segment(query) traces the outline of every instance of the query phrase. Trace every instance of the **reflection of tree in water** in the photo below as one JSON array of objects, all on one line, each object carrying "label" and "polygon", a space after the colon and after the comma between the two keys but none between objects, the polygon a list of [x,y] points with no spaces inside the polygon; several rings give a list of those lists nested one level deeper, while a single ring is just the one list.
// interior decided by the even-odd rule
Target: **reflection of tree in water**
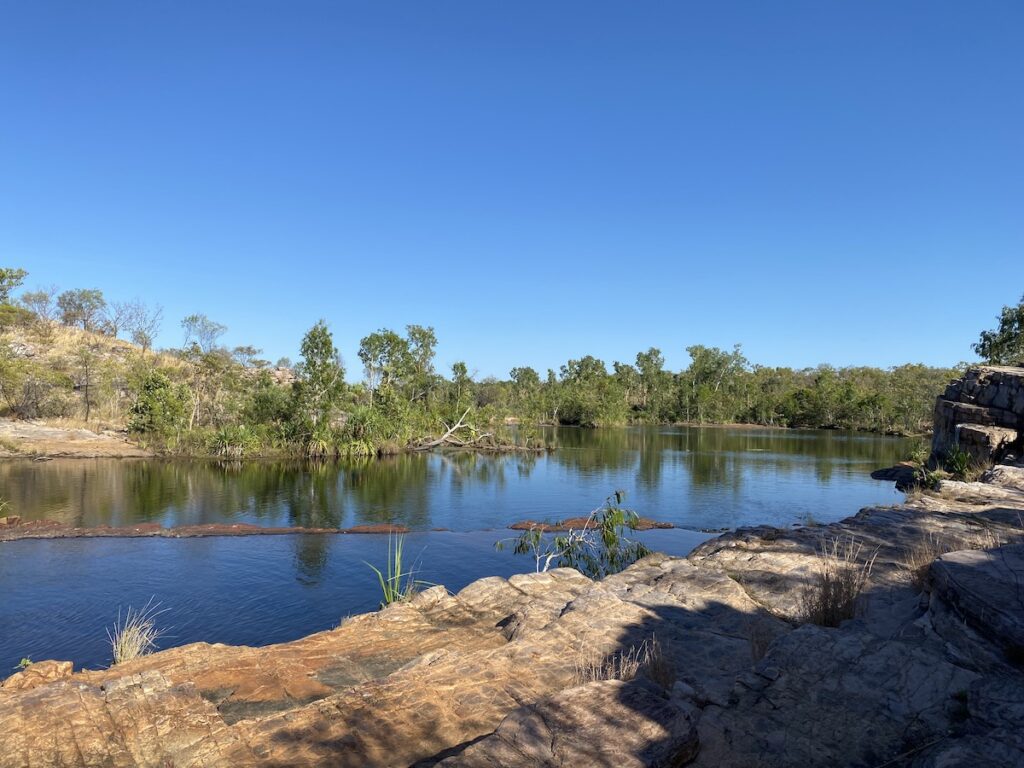
[{"label": "reflection of tree in water", "polygon": [[528,478],[539,463],[549,463],[570,473],[600,477],[600,473],[635,472],[637,488],[658,489],[673,464],[685,466],[696,488],[717,484],[736,488],[743,472],[797,474],[824,484],[845,473],[865,477],[869,468],[887,466],[904,457],[917,441],[885,439],[862,433],[793,430],[652,427],[588,430],[573,428],[545,430],[545,438],[562,446],[551,454],[516,453],[496,456],[467,453],[402,455],[385,459],[309,465],[295,461],[218,464],[214,462],[159,460],[59,460],[43,463],[24,461],[0,462],[0,486],[14,513],[28,520],[47,518],[74,525],[126,525],[157,520],[167,525],[223,522],[244,519],[271,525],[290,524],[330,527],[344,524],[343,506],[348,503],[357,523],[397,522],[416,528],[430,527],[432,505],[439,489],[459,495],[474,486],[499,486]]},{"label": "reflection of tree in water", "polygon": [[339,468],[336,463],[324,462],[307,462],[300,471],[292,473],[285,503],[287,507],[291,525],[305,527],[339,528],[343,515],[343,506],[341,497]]},{"label": "reflection of tree in water", "polygon": [[429,527],[430,519],[429,488],[430,478],[429,456],[421,454],[407,454],[379,459],[368,459],[347,464],[344,469],[346,492],[351,500],[357,524],[390,523],[406,525],[411,528]]},{"label": "reflection of tree in water", "polygon": [[294,560],[296,568],[296,580],[303,584],[312,586],[318,584],[328,561],[328,555],[330,544],[330,535],[297,535],[293,537],[295,541],[295,551]]},{"label": "reflection of tree in water", "polygon": [[664,449],[666,441],[663,436],[653,429],[648,429],[641,432],[642,439],[636,481],[638,487],[654,490],[660,486],[662,475],[663,464],[669,455]]},{"label": "reflection of tree in water", "polygon": [[558,430],[559,449],[551,455],[556,462],[570,470],[590,473],[598,471],[619,471],[629,469],[636,465],[636,453],[641,450],[643,443],[643,430],[631,428],[602,429],[564,428]]},{"label": "reflection of tree in water", "polygon": [[509,457],[502,455],[480,454],[461,451],[437,455],[440,462],[440,473],[448,476],[453,491],[461,491],[476,484],[489,485],[495,488],[502,488],[506,486],[505,470]]}]

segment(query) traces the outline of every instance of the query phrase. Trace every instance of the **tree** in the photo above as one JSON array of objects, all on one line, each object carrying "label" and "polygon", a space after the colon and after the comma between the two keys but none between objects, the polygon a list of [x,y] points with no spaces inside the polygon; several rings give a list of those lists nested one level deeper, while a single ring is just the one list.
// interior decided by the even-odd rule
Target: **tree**
[{"label": "tree", "polygon": [[374,395],[380,387],[390,387],[407,377],[412,368],[412,360],[408,341],[392,330],[388,329],[381,329],[361,339],[358,355],[363,364],[372,405]]},{"label": "tree", "polygon": [[434,376],[433,360],[437,339],[433,328],[416,325],[408,325],[406,327],[411,364],[412,368],[409,384],[411,390],[409,400],[413,401],[425,398],[432,388]]},{"label": "tree", "polygon": [[56,319],[57,315],[56,297],[59,290],[55,285],[48,288],[40,288],[34,291],[23,293],[19,300],[24,307],[35,314],[41,321],[50,322]]},{"label": "tree", "polygon": [[184,346],[187,347],[194,343],[204,353],[210,353],[216,349],[218,340],[227,330],[226,326],[210,319],[205,314],[197,313],[188,316],[182,320],[181,325],[185,332]]},{"label": "tree", "polygon": [[1016,306],[1004,306],[998,318],[999,324],[997,329],[981,332],[978,342],[973,345],[973,350],[988,363],[998,365],[1024,365],[1024,295]]},{"label": "tree", "polygon": [[86,422],[90,420],[92,408],[95,402],[95,393],[97,372],[100,362],[96,345],[89,343],[82,343],[75,349],[74,358],[78,373],[77,380],[77,388],[82,392],[85,411],[84,417]]},{"label": "tree", "polygon": [[299,365],[295,391],[298,415],[308,427],[310,432],[316,432],[320,426],[329,422],[331,414],[344,392],[344,369],[339,355],[334,345],[332,335],[325,322],[321,319],[306,333],[301,346],[302,361]]},{"label": "tree", "polygon": [[163,318],[163,310],[159,304],[151,308],[139,301],[133,303],[133,310],[126,323],[125,328],[130,335],[132,342],[141,347],[144,353],[152,347],[154,339],[160,328]]},{"label": "tree", "polygon": [[102,313],[104,329],[107,335],[117,338],[120,332],[125,329],[132,316],[135,311],[135,302],[112,301],[107,304]]},{"label": "tree", "polygon": [[97,289],[75,289],[64,292],[58,296],[57,303],[61,316],[61,320],[65,325],[79,327],[87,331],[94,331],[98,328],[102,313],[106,306],[106,302],[101,291]]},{"label": "tree", "polygon": [[6,304],[10,302],[10,293],[21,285],[28,274],[24,269],[0,267],[0,303]]}]

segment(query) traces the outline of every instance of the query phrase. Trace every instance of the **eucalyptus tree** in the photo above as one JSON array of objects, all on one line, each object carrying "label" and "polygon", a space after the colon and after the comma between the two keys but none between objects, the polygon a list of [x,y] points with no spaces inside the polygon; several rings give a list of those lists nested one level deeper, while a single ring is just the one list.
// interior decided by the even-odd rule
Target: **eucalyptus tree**
[{"label": "eucalyptus tree", "polygon": [[61,293],[57,298],[57,305],[60,312],[61,322],[66,325],[81,328],[87,331],[95,331],[99,329],[106,303],[101,291],[97,289],[73,289]]},{"label": "eucalyptus tree", "polygon": [[195,344],[203,353],[209,353],[216,349],[220,338],[227,330],[226,326],[211,319],[204,314],[198,313],[185,317],[181,322],[181,326],[185,333],[184,344],[186,348]]},{"label": "eucalyptus tree", "polygon": [[23,283],[28,274],[26,270],[18,268],[14,268],[0,267],[0,303],[6,304],[10,302],[10,294]]},{"label": "eucalyptus tree", "polygon": [[1000,365],[1024,365],[1024,294],[1017,305],[1004,306],[998,318],[998,327],[993,330],[984,331],[980,334],[979,341],[973,345],[973,350],[988,363]]}]

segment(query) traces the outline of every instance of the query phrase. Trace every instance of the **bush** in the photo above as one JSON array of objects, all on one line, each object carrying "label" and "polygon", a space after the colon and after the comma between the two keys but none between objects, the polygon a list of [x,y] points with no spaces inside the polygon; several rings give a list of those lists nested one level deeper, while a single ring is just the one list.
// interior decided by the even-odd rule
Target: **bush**
[{"label": "bush", "polygon": [[149,371],[134,390],[135,400],[130,409],[129,430],[133,432],[157,435],[165,438],[175,434],[185,426],[190,405],[190,399],[187,387],[174,383],[162,371]]},{"label": "bush", "polygon": [[[621,508],[624,491],[616,491],[601,508],[593,510],[582,525],[554,538],[545,537],[542,526],[533,526],[514,540],[513,549],[516,554],[533,554],[537,572],[546,571],[553,566],[575,568],[588,577],[598,579],[621,571],[651,552],[644,544],[626,538],[626,533],[637,529],[640,517],[635,511]],[[495,548],[501,549],[506,542],[498,541]]]}]

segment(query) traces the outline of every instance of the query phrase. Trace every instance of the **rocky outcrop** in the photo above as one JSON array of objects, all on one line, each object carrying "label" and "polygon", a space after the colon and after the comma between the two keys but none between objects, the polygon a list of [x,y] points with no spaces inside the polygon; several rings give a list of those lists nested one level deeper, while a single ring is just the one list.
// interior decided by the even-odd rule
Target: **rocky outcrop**
[{"label": "rocky outcrop", "polygon": [[1024,368],[985,366],[969,368],[964,377],[950,384],[936,402],[932,450],[934,456],[941,457],[954,445],[960,445],[979,464],[989,464],[1000,460],[1013,450],[1021,448],[1021,442],[1024,437]]},{"label": "rocky outcrop", "polygon": [[[867,509],[839,523],[788,530],[763,527],[736,531],[705,543],[687,559],[654,555],[598,583],[571,570],[478,580],[454,596],[438,586],[379,612],[351,618],[337,628],[289,643],[257,648],[192,643],[105,670],[74,673],[58,663],[33,664],[0,686],[0,768],[31,766],[446,766],[460,768],[503,766],[904,766],[1018,766],[1024,764],[1024,589],[1024,466],[1000,465],[978,483],[944,482],[937,493],[914,496],[902,506]],[[847,541],[873,563],[857,616],[835,628],[801,624],[801,594],[820,572],[822,546]],[[657,642],[659,654],[623,679],[595,679],[593,662],[633,655]]]},{"label": "rocky outcrop", "polygon": [[40,423],[0,418],[0,457],[29,456],[88,458],[134,458],[151,457],[153,453],[129,442],[125,434],[109,430],[94,432],[87,429],[50,426]]}]

